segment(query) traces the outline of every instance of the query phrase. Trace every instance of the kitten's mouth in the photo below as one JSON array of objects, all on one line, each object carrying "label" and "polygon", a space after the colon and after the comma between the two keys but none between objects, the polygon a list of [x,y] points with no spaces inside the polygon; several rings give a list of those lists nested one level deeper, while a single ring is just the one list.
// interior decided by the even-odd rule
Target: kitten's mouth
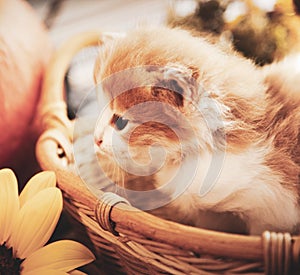
[{"label": "kitten's mouth", "polygon": [[109,156],[108,150],[107,152],[104,148],[100,147],[101,143],[99,144],[95,141],[94,145],[95,153],[103,156]]}]

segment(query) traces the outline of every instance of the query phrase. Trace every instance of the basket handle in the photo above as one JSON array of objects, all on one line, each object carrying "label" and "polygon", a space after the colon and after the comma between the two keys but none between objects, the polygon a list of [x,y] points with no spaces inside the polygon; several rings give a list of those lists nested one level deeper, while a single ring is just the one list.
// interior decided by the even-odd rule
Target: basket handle
[{"label": "basket handle", "polygon": [[44,77],[40,102],[38,108],[38,116],[40,125],[43,131],[55,128],[61,130],[70,137],[70,133],[65,129],[70,129],[70,121],[67,116],[67,107],[65,102],[64,83],[65,76],[72,60],[76,53],[85,47],[99,45],[101,45],[103,41],[102,37],[109,35],[101,32],[87,32],[76,35],[67,41],[55,52],[46,69]]}]

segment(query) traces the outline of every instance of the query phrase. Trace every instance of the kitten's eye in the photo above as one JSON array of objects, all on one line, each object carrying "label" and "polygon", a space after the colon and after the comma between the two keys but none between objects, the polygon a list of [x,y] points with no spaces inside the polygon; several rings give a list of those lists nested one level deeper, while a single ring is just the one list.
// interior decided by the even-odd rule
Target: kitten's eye
[{"label": "kitten's eye", "polygon": [[126,126],[128,123],[128,119],[124,119],[124,118],[117,115],[114,115],[113,119],[112,121],[115,126],[118,130],[123,130]]},{"label": "kitten's eye", "polygon": [[121,117],[119,117],[115,123],[116,126],[118,130],[123,130],[126,126],[128,124],[128,120]]}]

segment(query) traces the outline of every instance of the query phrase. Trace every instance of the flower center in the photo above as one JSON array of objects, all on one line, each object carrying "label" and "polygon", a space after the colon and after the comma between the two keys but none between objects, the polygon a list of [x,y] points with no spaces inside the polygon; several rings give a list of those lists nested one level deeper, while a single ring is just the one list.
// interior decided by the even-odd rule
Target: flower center
[{"label": "flower center", "polygon": [[13,255],[13,249],[11,248],[6,248],[5,243],[2,245],[0,245],[0,274],[3,275],[20,275],[21,268],[20,267],[22,260],[18,258],[14,258]]}]

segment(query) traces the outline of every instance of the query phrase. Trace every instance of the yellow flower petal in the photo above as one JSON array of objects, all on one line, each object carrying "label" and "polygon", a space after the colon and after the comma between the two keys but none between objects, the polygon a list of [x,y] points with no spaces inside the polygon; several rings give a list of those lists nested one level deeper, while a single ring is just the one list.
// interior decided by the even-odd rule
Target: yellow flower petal
[{"label": "yellow flower petal", "polygon": [[48,187],[55,187],[56,185],[56,177],[54,172],[49,171],[45,171],[37,174],[32,177],[28,182],[19,196],[20,206],[21,208],[24,204],[24,203],[30,199],[40,191]]},{"label": "yellow flower petal", "polygon": [[8,238],[11,233],[12,227],[17,215],[19,209],[18,190],[18,185],[17,180],[12,170],[8,169],[1,169],[0,172],[0,245],[2,245]]},{"label": "yellow flower petal", "polygon": [[43,269],[39,269],[37,270],[25,272],[21,271],[21,275],[67,275],[69,274],[60,270]]},{"label": "yellow flower petal", "polygon": [[8,244],[14,248],[14,253],[18,258],[23,259],[44,245],[50,238],[58,222],[62,209],[62,195],[60,190],[55,187],[50,187],[41,191],[31,199],[25,203],[23,207],[20,210],[15,224],[12,230],[12,234]]},{"label": "yellow flower petal", "polygon": [[62,240],[46,245],[48,246],[43,247],[27,257],[22,264],[23,271],[39,269],[42,268],[60,270],[67,272],[86,264],[92,262],[95,258],[91,251],[83,245],[77,242],[69,240]]}]

